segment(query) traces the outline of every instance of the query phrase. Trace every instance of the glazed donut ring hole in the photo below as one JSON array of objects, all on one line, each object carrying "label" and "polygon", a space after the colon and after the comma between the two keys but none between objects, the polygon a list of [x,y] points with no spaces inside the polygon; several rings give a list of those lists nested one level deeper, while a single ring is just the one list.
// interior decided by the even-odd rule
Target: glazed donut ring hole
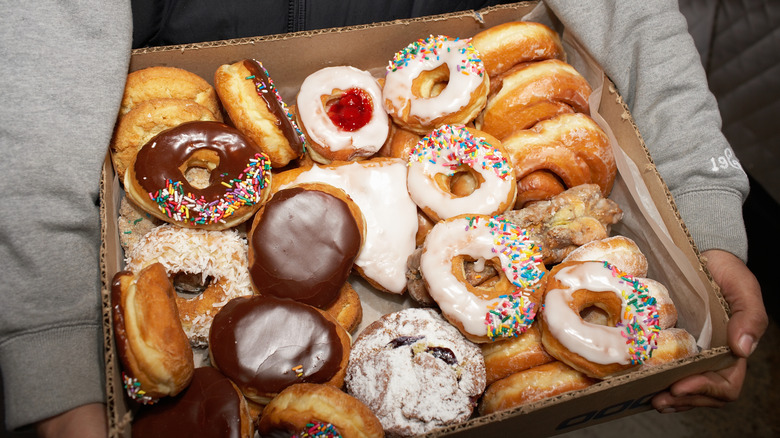
[{"label": "glazed donut ring hole", "polygon": [[457,168],[453,174],[449,176],[444,174],[436,174],[434,178],[437,184],[442,191],[449,193],[457,197],[465,197],[470,195],[484,183],[484,177],[473,169],[466,165],[462,165]]},{"label": "glazed donut ring hole", "polygon": [[434,69],[422,72],[419,76],[413,79],[411,91],[414,96],[418,98],[436,98],[446,88],[449,82],[450,72],[447,64],[443,64]]},{"label": "glazed donut ring hole", "polygon": [[494,299],[511,291],[516,287],[511,283],[501,268],[500,261],[496,258],[488,259],[480,258],[476,258],[466,255],[459,255],[452,258],[452,265],[455,275],[469,290],[473,294],[481,299],[487,300]]},{"label": "glazed donut ring hole", "polygon": [[617,295],[607,292],[596,292],[584,290],[580,290],[573,293],[573,298],[572,305],[578,307],[574,309],[584,321],[591,324],[612,327],[616,326],[620,320],[621,299]]}]

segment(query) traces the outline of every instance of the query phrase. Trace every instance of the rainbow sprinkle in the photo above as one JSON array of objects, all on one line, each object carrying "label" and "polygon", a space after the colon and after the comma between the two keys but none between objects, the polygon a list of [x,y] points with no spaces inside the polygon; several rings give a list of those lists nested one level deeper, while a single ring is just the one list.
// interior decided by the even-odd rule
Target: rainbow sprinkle
[{"label": "rainbow sprinkle", "polygon": [[142,389],[139,381],[123,372],[122,373],[123,385],[128,396],[132,399],[144,405],[150,405],[155,403],[158,401],[151,397]]},{"label": "rainbow sprinkle", "polygon": [[490,144],[483,138],[474,135],[463,125],[445,125],[435,129],[417,143],[411,152],[408,164],[415,162],[426,164],[440,165],[452,172],[446,175],[451,177],[463,164],[472,168],[493,171],[502,181],[513,177],[512,170],[507,160],[496,147]]},{"label": "rainbow sprinkle", "polygon": [[[289,121],[305,150],[306,146],[306,140],[304,134],[299,128],[294,118],[276,87],[275,84],[267,70],[260,61],[253,60],[267,78],[268,86],[262,81],[254,81],[256,91],[258,95],[266,94],[270,91],[274,96]],[[253,75],[245,78],[245,79],[250,80],[256,79],[254,75]]]},{"label": "rainbow sprinkle", "polygon": [[626,284],[631,289],[620,291],[626,304],[622,322],[618,323],[617,327],[625,327],[620,333],[626,338],[632,365],[641,364],[648,360],[657,346],[657,338],[660,331],[658,311],[655,298],[649,295],[647,286],[634,277],[621,271],[609,263],[604,261],[604,267],[610,270],[615,278],[619,279],[622,284]]},{"label": "rainbow sprinkle", "polygon": [[263,199],[263,189],[269,186],[271,166],[268,158],[265,154],[257,153],[249,162],[241,174],[237,178],[222,183],[227,189],[224,195],[218,199],[210,202],[206,201],[203,197],[197,198],[191,193],[184,194],[183,183],[179,181],[168,180],[165,188],[149,193],[150,198],[157,204],[161,212],[175,221],[185,223],[189,225],[204,225],[214,223],[224,223],[226,218],[232,215],[241,207],[255,205]]},{"label": "rainbow sprinkle", "polygon": [[529,296],[516,292],[510,295],[503,295],[499,297],[499,301],[490,306],[485,318],[485,322],[488,328],[487,333],[488,339],[493,340],[502,337],[516,337],[525,332],[533,322],[537,313],[535,304],[531,300]]},{"label": "rainbow sprinkle", "polygon": [[316,421],[307,423],[303,431],[299,434],[294,435],[290,438],[306,438],[310,437],[325,438],[340,438],[341,435],[333,424]]},{"label": "rainbow sprinkle", "polygon": [[[421,60],[440,59],[441,54],[449,52],[454,49],[464,55],[459,66],[457,66],[457,71],[463,74],[475,74],[481,77],[485,74],[484,64],[481,59],[479,54],[472,44],[470,39],[466,39],[462,40],[458,38],[452,39],[446,36],[434,36],[432,35],[427,38],[418,40],[410,44],[395,54],[388,64],[387,71],[392,72],[403,68],[415,60]],[[454,43],[456,47],[452,47]]]}]

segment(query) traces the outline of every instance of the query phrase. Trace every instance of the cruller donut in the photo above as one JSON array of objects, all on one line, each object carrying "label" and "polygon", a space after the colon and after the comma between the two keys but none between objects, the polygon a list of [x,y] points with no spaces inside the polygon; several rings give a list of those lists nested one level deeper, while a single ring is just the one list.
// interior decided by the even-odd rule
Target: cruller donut
[{"label": "cruller donut", "polygon": [[[268,158],[253,142],[234,128],[219,122],[188,122],[162,132],[145,144],[137,154],[133,165],[125,172],[124,186],[127,194],[133,202],[147,212],[164,221],[187,227],[222,230],[233,227],[249,219],[269,197],[271,173]],[[209,186],[199,188],[190,183],[186,177],[188,169],[201,168],[210,171]]]}]

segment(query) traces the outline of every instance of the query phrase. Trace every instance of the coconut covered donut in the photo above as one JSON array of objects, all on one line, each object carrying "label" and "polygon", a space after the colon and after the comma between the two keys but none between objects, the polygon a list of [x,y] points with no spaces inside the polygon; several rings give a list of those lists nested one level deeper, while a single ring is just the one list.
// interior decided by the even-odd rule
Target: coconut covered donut
[{"label": "coconut covered donut", "polygon": [[187,338],[180,324],[173,287],[162,265],[155,263],[135,272],[121,271],[114,276],[111,289],[112,315],[117,352],[123,367],[122,377],[127,394],[132,399],[143,404],[151,404],[166,396],[174,396],[183,390],[192,380],[194,368],[193,355]]},{"label": "coconut covered donut", "polygon": [[268,156],[273,167],[283,167],[303,154],[305,147],[305,139],[264,66],[258,60],[247,59],[220,66],[215,73],[214,81],[216,91],[230,119],[236,128],[253,141]]},{"label": "coconut covered donut", "polygon": [[[143,237],[126,255],[127,269],[136,272],[154,263],[160,263],[176,285],[181,280],[181,295],[175,298],[182,325],[192,344],[196,346],[203,346],[207,343],[209,327],[216,313],[232,298],[252,294],[247,258],[247,243],[235,230],[213,231],[183,228],[165,224],[154,229]],[[183,276],[195,277],[201,279],[193,284],[186,282]]]},{"label": "coconut covered donut", "polygon": [[389,133],[390,121],[382,102],[382,91],[376,79],[368,72],[348,66],[325,67],[309,75],[302,83],[297,98],[296,113],[301,128],[307,139],[308,152],[314,161],[325,164],[335,161],[359,160],[374,155],[385,144]]},{"label": "coconut covered donut", "polygon": [[367,405],[378,417],[388,436],[410,436],[425,433],[439,427],[463,422],[470,417],[477,400],[485,387],[484,361],[478,347],[466,339],[433,309],[408,308],[403,310],[385,315],[364,329],[354,341],[346,377],[347,392]]},{"label": "coconut covered donut", "polygon": [[[444,316],[468,338],[475,342],[486,342],[522,334],[533,322],[540,306],[542,279],[547,271],[541,259],[541,253],[536,243],[528,239],[522,230],[502,218],[476,215],[462,215],[437,223],[429,233],[425,241],[420,259],[420,271],[430,296],[439,306]],[[465,278],[465,263],[473,263],[477,266],[491,264],[499,274],[492,280],[473,286]]]},{"label": "coconut covered donut", "polygon": [[[553,268],[549,274],[544,297],[544,309],[539,320],[543,345],[549,354],[590,377],[604,379],[635,367],[647,361],[656,347],[658,334],[660,330],[656,301],[648,292],[647,286],[605,262],[587,261],[561,263]],[[606,324],[602,325],[583,321],[580,311],[595,306],[606,314]]]},{"label": "coconut covered donut", "polygon": [[435,222],[466,213],[486,215],[494,215],[502,213],[513,206],[516,192],[516,185],[511,163],[507,162],[507,153],[500,141],[486,133],[459,125],[444,125],[434,130],[417,143],[410,156],[407,184],[411,198],[430,219]]},{"label": "coconut covered donut", "polygon": [[[189,122],[161,132],[140,149],[133,164],[125,174],[124,185],[127,194],[133,202],[147,212],[164,221],[187,227],[219,230],[234,227],[250,218],[266,200],[270,193],[270,166],[268,158],[252,141],[235,129],[218,122]],[[190,169],[205,169],[210,175],[207,187],[198,187],[186,178]]]},{"label": "coconut covered donut", "polygon": [[189,100],[206,108],[212,113],[215,120],[222,121],[220,105],[214,89],[206,80],[192,72],[177,67],[163,66],[154,66],[128,73],[120,109],[120,115],[125,115],[142,102],[163,98]]},{"label": "coconut covered donut", "polygon": [[388,66],[383,89],[384,105],[387,112],[399,126],[421,135],[427,134],[431,129],[446,124],[465,124],[473,120],[485,106],[489,85],[489,79],[479,55],[471,44],[469,39],[455,39],[440,35],[417,40],[395,54]]},{"label": "coconut covered donut", "polygon": [[565,53],[560,38],[556,32],[547,26],[536,22],[517,21],[500,24],[491,27],[474,35],[471,42],[480,55],[488,74],[491,79],[504,73],[519,64],[550,59],[565,60]]}]

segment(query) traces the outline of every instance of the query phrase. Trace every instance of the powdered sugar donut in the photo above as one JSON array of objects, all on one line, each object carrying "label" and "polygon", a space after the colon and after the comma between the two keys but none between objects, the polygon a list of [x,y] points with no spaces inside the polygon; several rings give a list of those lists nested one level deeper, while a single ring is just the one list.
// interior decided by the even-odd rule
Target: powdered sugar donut
[{"label": "powdered sugar donut", "polygon": [[[488,342],[504,337],[516,336],[526,330],[532,323],[538,311],[541,297],[541,280],[546,272],[538,246],[527,238],[522,230],[502,218],[476,215],[463,215],[437,223],[426,237],[420,261],[420,271],[431,298],[439,305],[444,316],[469,339],[475,342]],[[464,264],[468,262],[475,262],[482,265],[491,264],[500,275],[495,279],[473,287],[465,278]]]},{"label": "powdered sugar donut", "polygon": [[252,294],[247,257],[247,243],[235,230],[211,231],[178,227],[166,224],[155,228],[143,237],[126,255],[127,270],[136,272],[151,264],[158,262],[162,264],[169,276],[173,278],[175,285],[177,275],[191,275],[200,277],[200,284],[195,286],[195,292],[205,287],[202,293],[193,294],[181,291],[176,301],[182,325],[193,346],[203,346],[207,344],[209,328],[215,314],[232,298]]},{"label": "powdered sugar donut", "polygon": [[375,154],[383,145],[388,137],[390,122],[382,104],[382,91],[376,79],[368,72],[349,66],[325,67],[309,75],[302,83],[298,94],[296,112],[301,128],[308,139],[308,152],[314,161],[325,164],[335,160],[344,161],[364,158]]},{"label": "powdered sugar donut", "polygon": [[[460,125],[445,125],[434,130],[417,143],[409,158],[409,169],[407,183],[411,198],[434,222],[466,213],[488,215],[501,214],[513,205],[516,193],[516,185],[512,166],[507,160],[508,155],[501,145],[501,142],[488,134]],[[463,184],[463,180],[471,181],[468,188],[459,190],[456,184]]]},{"label": "powdered sugar donut", "polygon": [[485,388],[485,374],[484,361],[479,348],[467,340],[433,309],[408,308],[382,317],[367,327],[354,342],[345,380],[348,393],[365,403],[378,417],[384,428],[387,436],[409,436],[426,433],[436,428],[465,421],[471,416],[477,400]]}]

